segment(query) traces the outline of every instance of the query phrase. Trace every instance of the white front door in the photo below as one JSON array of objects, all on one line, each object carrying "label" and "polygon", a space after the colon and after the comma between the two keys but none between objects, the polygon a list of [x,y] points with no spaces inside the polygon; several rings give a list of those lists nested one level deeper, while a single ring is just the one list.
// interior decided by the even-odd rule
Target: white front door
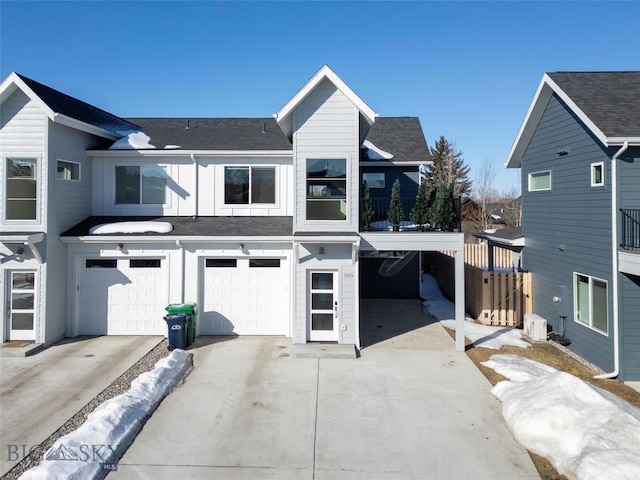
[{"label": "white front door", "polygon": [[339,316],[338,293],[337,271],[311,271],[309,281],[309,341],[339,341]]},{"label": "white front door", "polygon": [[35,340],[35,271],[8,271],[9,279],[7,287],[7,300],[8,340]]}]

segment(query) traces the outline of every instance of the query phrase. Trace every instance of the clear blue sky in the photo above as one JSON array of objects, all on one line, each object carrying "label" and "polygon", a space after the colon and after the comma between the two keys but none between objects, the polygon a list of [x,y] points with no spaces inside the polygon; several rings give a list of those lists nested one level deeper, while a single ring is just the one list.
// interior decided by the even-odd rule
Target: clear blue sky
[{"label": "clear blue sky", "polygon": [[499,171],[497,189],[519,182],[518,172],[503,169],[504,162],[544,71],[640,70],[639,2],[271,2],[125,2],[34,2],[0,1],[0,73],[3,78],[13,70],[120,116],[170,116],[253,117],[272,116],[323,64],[327,64],[369,105],[382,116],[419,116],[429,145],[442,134],[462,150],[474,176],[485,159],[491,160]]}]

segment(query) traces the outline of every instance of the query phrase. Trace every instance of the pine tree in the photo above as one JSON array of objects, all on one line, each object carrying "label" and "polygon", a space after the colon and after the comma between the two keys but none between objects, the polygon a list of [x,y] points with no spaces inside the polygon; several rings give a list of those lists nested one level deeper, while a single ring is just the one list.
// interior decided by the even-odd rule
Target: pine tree
[{"label": "pine tree", "polygon": [[373,203],[370,194],[370,189],[365,180],[363,184],[363,189],[362,212],[361,218],[362,226],[367,230],[369,226],[374,219],[374,214]]},{"label": "pine tree", "polygon": [[401,221],[404,220],[404,211],[402,205],[400,193],[400,184],[399,179],[396,179],[392,187],[391,199],[390,204],[387,214],[388,221],[395,227],[400,225]]},{"label": "pine tree", "polygon": [[454,185],[453,194],[455,196],[469,195],[471,191],[471,181],[468,176],[470,167],[465,164],[461,151],[455,152],[454,147],[443,135],[436,142],[434,147],[430,149],[433,163],[429,168],[426,175],[429,193],[437,189],[440,184]]},{"label": "pine tree", "polygon": [[419,187],[416,199],[416,202],[410,214],[410,220],[414,223],[420,227],[427,223],[429,219],[428,213],[429,209],[427,201],[427,182],[422,182]]},{"label": "pine tree", "polygon": [[453,197],[454,185],[441,183],[437,189],[435,199],[429,211],[429,217],[436,227],[442,228],[443,230],[449,228],[455,218],[455,210],[453,202]]}]

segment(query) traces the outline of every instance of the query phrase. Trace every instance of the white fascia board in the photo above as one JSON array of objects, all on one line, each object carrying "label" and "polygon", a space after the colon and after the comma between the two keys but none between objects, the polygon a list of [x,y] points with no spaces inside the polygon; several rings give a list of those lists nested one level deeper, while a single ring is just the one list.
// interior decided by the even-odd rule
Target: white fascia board
[{"label": "white fascia board", "polygon": [[232,242],[255,243],[275,243],[292,242],[292,236],[271,236],[267,237],[247,236],[228,236],[230,237],[210,236],[148,236],[107,235],[103,236],[92,236],[60,237],[61,243],[75,243],[98,244],[118,242],[136,244],[153,243],[162,244],[179,242],[184,244],[189,243],[223,244]]},{"label": "white fascia board", "polygon": [[[375,121],[375,119],[378,115],[349,87],[325,64],[278,112],[274,114],[274,117],[282,129],[282,121],[289,116],[293,111],[322,80],[327,79],[333,83],[335,87],[343,93],[365,117],[372,125]],[[290,127],[285,127],[287,136],[291,137]]]},{"label": "white fascia board", "polygon": [[403,165],[412,166],[418,166],[422,165],[429,166],[433,164],[432,160],[427,162],[413,161],[391,161],[381,160],[379,161],[363,161],[359,162],[360,166],[374,167],[381,166],[379,167],[390,166],[405,166]]},{"label": "white fascia board", "polygon": [[91,157],[107,157],[111,156],[116,157],[130,156],[134,157],[145,156],[155,157],[170,156],[188,156],[229,157],[292,157],[294,151],[290,150],[195,150],[167,149],[142,149],[140,150],[87,150],[86,154]]},{"label": "white fascia board", "polygon": [[640,146],[640,137],[608,137],[606,143],[607,146],[621,146],[628,142],[629,146]]},{"label": "white fascia board", "polygon": [[0,234],[0,243],[8,243],[6,244],[17,243],[23,244],[32,243],[37,243],[41,242],[44,238],[44,232],[38,232],[36,233],[28,233],[17,235],[13,235],[9,234],[5,235]]},{"label": "white fascia board", "polygon": [[112,132],[78,120],[56,112],[53,115],[52,121],[59,124],[94,135],[113,140],[117,140],[123,137],[122,136]]},{"label": "white fascia board", "polygon": [[38,96],[33,91],[15,72],[10,73],[0,85],[0,97],[4,102],[5,98],[5,92],[12,94],[14,90],[10,88],[14,85],[25,93],[33,102],[37,104],[44,113],[53,121],[55,112]]},{"label": "white fascia board", "polygon": [[302,236],[302,235],[293,237],[293,242],[297,244],[310,243],[344,244],[348,244],[359,243],[360,238],[358,234],[354,233],[353,235],[349,235],[337,236],[328,235]]}]

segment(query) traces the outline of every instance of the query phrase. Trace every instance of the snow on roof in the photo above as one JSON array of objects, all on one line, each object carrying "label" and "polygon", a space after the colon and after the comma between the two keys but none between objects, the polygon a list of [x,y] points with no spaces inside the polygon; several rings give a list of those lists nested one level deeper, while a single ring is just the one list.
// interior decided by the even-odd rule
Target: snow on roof
[{"label": "snow on roof", "polygon": [[150,144],[150,137],[141,131],[130,131],[126,132],[117,132],[124,136],[117,141],[108,149],[113,150],[130,150],[151,149],[155,149],[156,147]]},{"label": "snow on roof", "polygon": [[376,146],[371,142],[369,140],[365,140],[361,146],[367,150],[367,155],[370,160],[390,160],[394,158],[394,155],[381,149]]},{"label": "snow on roof", "polygon": [[96,225],[90,229],[90,234],[111,234],[122,233],[126,234],[145,233],[170,233],[173,229],[172,224],[167,222],[145,221],[127,221],[123,222],[119,222]]},{"label": "snow on roof", "polygon": [[516,355],[493,355],[484,365],[507,377],[510,381],[499,382],[491,392],[503,402],[503,415],[518,442],[529,450],[550,460],[559,473],[569,478],[590,479],[640,479],[640,409],[612,394],[571,375],[548,366]]}]

